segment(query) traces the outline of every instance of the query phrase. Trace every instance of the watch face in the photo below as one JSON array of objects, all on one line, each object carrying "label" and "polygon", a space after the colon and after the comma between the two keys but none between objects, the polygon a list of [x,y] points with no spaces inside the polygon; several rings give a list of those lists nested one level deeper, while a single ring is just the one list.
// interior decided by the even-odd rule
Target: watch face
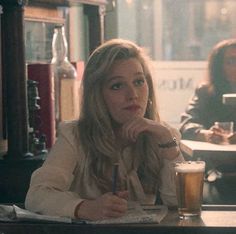
[{"label": "watch face", "polygon": [[162,144],[158,144],[159,147],[162,148],[167,148],[176,147],[177,145],[176,138],[175,136],[172,140],[172,141]]}]

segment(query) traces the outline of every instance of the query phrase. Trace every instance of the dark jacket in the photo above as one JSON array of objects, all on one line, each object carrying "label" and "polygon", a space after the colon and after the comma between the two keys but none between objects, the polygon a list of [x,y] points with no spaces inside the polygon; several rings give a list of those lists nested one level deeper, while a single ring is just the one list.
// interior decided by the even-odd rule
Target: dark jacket
[{"label": "dark jacket", "polygon": [[222,96],[217,97],[216,95],[210,95],[207,91],[207,86],[203,85],[196,89],[194,94],[187,107],[185,113],[182,114],[181,117],[180,131],[183,139],[196,140],[196,132],[202,129],[209,129],[213,125],[215,121],[223,122],[230,121],[234,121],[234,131],[236,126],[236,107],[232,106],[224,105],[222,102]]}]

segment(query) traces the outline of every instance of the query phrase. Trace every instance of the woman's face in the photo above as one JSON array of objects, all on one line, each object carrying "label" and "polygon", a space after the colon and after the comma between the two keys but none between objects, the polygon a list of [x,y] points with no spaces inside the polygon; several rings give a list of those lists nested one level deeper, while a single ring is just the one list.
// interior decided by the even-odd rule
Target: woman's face
[{"label": "woman's face", "polygon": [[111,68],[102,90],[105,103],[114,121],[120,124],[124,123],[131,118],[138,116],[143,117],[146,111],[147,104],[148,98],[149,90],[142,66],[138,60],[134,58],[128,59],[115,61]]},{"label": "woman's face", "polygon": [[223,67],[225,75],[226,75],[226,79],[231,83],[235,83],[236,85],[236,47],[233,47],[226,49],[224,56],[224,63]]}]

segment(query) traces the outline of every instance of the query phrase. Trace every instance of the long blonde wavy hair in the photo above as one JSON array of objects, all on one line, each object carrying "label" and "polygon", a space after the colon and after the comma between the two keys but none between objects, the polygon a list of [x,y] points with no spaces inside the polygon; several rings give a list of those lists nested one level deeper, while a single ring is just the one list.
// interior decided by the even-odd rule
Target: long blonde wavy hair
[{"label": "long blonde wavy hair", "polygon": [[[152,78],[150,70],[150,60],[143,50],[131,41],[120,39],[112,39],[99,46],[91,55],[86,65],[83,77],[82,86],[81,110],[78,127],[80,141],[81,141],[85,157],[83,161],[84,165],[86,165],[86,171],[90,173],[95,179],[99,180],[100,184],[107,184],[109,177],[107,176],[107,172],[111,166],[112,163],[118,161],[120,154],[120,149],[117,148],[116,139],[114,132],[114,123],[105,104],[102,92],[102,87],[111,67],[116,60],[125,60],[131,58],[136,58],[140,63],[143,69],[149,89],[149,98],[145,115],[146,118],[158,121],[160,120],[157,110]],[[134,154],[137,155],[138,169],[141,179],[157,179],[159,174],[161,164],[161,160],[158,156],[158,153],[151,138],[148,134],[142,134],[132,148]]]}]

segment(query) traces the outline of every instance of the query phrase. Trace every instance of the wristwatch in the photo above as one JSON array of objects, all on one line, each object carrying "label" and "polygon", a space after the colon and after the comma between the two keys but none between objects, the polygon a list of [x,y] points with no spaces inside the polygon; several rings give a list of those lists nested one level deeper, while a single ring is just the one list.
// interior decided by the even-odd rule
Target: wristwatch
[{"label": "wristwatch", "polygon": [[166,143],[162,144],[158,144],[159,147],[162,148],[167,148],[176,147],[177,146],[177,142],[175,137],[173,137],[172,141],[170,141]]}]

